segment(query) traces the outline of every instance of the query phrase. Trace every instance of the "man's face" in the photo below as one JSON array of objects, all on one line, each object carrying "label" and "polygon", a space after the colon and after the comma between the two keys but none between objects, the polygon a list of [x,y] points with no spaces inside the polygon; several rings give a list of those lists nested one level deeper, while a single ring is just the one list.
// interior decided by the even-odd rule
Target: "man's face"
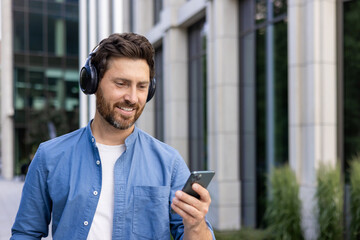
[{"label": "man's face", "polygon": [[146,60],[142,59],[118,58],[111,58],[109,63],[109,67],[100,82],[96,95],[96,103],[97,111],[107,123],[116,128],[122,130],[132,127],[141,114],[145,106],[148,92],[150,71]]}]

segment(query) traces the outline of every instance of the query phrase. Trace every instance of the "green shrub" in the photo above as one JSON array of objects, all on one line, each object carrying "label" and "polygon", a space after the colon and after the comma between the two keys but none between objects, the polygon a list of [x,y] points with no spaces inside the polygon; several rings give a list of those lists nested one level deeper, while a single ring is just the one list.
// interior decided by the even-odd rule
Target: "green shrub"
[{"label": "green shrub", "polygon": [[270,177],[271,191],[272,196],[268,203],[265,215],[266,221],[274,239],[279,239],[284,240],[289,239],[296,240],[300,240],[304,239],[301,227],[301,202],[299,198],[299,186],[294,173],[287,164],[282,167],[274,169],[274,170]]},{"label": "green shrub", "polygon": [[318,240],[327,239],[343,239],[343,190],[341,182],[340,171],[340,166],[338,165],[335,167],[321,163],[317,172],[317,187],[316,194],[318,210],[318,215],[319,233]]},{"label": "green shrub", "polygon": [[357,156],[351,161],[350,166],[350,204],[351,220],[350,229],[351,239],[360,239],[360,156]]}]

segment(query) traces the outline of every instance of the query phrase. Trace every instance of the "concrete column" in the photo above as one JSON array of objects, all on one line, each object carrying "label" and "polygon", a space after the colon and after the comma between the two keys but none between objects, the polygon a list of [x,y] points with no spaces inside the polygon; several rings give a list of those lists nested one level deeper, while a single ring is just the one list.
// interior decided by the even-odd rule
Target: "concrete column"
[{"label": "concrete column", "polygon": [[[80,0],[79,3],[79,43],[80,41],[79,48],[79,70],[84,66],[86,59],[88,57],[89,51],[88,53],[87,31],[87,10],[86,12],[87,6],[87,0]],[[83,127],[86,126],[89,120],[88,117],[88,98],[80,89],[79,94],[79,127]]]},{"label": "concrete column", "polygon": [[[80,13],[80,68],[84,65],[87,58],[89,54],[100,41],[110,35],[113,25],[118,31],[120,28],[117,24],[113,24],[112,21],[115,19],[122,18],[122,8],[118,12],[111,8],[111,6],[121,7],[122,1],[119,0],[119,2],[115,4],[111,4],[111,0],[102,1],[98,0],[91,0],[87,1],[83,0],[80,0],[80,7],[79,5]],[[80,96],[80,126],[85,126],[88,122],[88,121],[94,117],[96,109],[96,100],[95,95],[85,96],[81,91]],[[118,14],[114,19],[111,12],[111,11]]]},{"label": "concrete column", "polygon": [[238,26],[238,1],[228,0],[214,0],[207,3],[207,21],[209,25],[208,50],[208,96],[209,128],[208,132],[209,146],[209,169],[214,169],[216,173],[212,183],[210,184],[209,189],[212,194],[212,203],[209,218],[215,228],[220,230],[239,229],[241,224],[240,200],[241,198],[240,194],[239,139],[239,72],[238,47],[239,49]]},{"label": "concrete column", "polygon": [[153,11],[153,1],[145,0],[133,0],[134,2],[134,16],[135,14],[134,23],[134,32],[144,35],[152,28],[154,20]]},{"label": "concrete column", "polygon": [[288,4],[289,74],[289,134],[290,148],[289,161],[291,166],[296,172],[300,185],[300,197],[303,203],[303,227],[306,239],[316,239],[316,221],[313,209],[316,203],[314,196],[316,189],[316,171],[320,161],[335,165],[337,159],[336,144],[336,50],[336,0],[327,1],[315,0],[310,1],[302,0],[289,0]]},{"label": "concrete column", "polygon": [[[100,21],[99,11],[98,6],[99,6],[97,0],[89,0],[88,3],[87,27],[87,31],[88,55],[99,42],[101,40],[99,34],[99,28],[101,28]],[[96,109],[96,99],[94,94],[92,95],[87,96],[88,100],[88,121],[93,118],[94,118]],[[110,17],[108,16],[102,16],[105,17]]]},{"label": "concrete column", "polygon": [[124,6],[126,1],[120,0],[112,0],[112,6],[111,4],[112,10],[112,33],[122,33],[124,28],[123,26],[124,24],[124,19],[126,19],[125,15],[124,17],[125,11],[124,12],[125,7]]},{"label": "concrete column", "polygon": [[[122,12],[121,12],[123,16],[121,22],[122,20],[122,25],[120,26],[124,29],[121,30],[124,32],[130,32],[131,28],[131,19],[130,19],[132,15],[131,10],[131,5],[133,0],[122,0],[123,4],[122,5]],[[117,2],[117,0],[112,0],[115,2]]]},{"label": "concrete column", "polygon": [[[147,32],[153,27],[153,1],[143,0],[136,0],[134,3],[134,12],[135,16],[134,21],[136,21],[134,25],[135,27],[135,32],[136,32],[142,35],[147,36]],[[153,136],[155,135],[155,110],[154,101],[149,101],[146,105],[144,110],[140,118],[138,119],[137,124],[140,128],[148,133]]]},{"label": "concrete column", "polygon": [[1,16],[2,14],[1,25],[2,36],[1,43],[1,113],[1,140],[0,138],[1,146],[1,175],[6,179],[12,179],[14,172],[14,123],[13,119],[14,115],[13,96],[13,57],[12,52],[13,48],[12,41],[12,0],[1,0]]},{"label": "concrete column", "polygon": [[109,36],[111,32],[111,25],[112,17],[111,13],[112,11],[110,8],[111,4],[110,3],[111,0],[105,0],[107,1],[102,0],[98,0],[97,6],[98,6],[96,10],[98,13],[98,24],[99,24],[97,36],[98,36],[98,42],[105,38]]},{"label": "concrete column", "polygon": [[187,96],[188,86],[187,75],[188,77],[187,56],[187,35],[185,30],[177,28],[171,28],[166,31],[163,41],[164,63],[164,89],[165,132],[164,141],[178,150],[188,164],[188,100]]}]

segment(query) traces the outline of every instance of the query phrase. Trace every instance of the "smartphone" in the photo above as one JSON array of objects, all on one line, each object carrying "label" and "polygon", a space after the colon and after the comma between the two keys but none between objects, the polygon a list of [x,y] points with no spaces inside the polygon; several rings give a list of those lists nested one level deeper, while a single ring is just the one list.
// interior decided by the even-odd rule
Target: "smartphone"
[{"label": "smartphone", "polygon": [[215,174],[215,171],[210,171],[192,171],[190,175],[182,190],[183,191],[190,195],[200,199],[200,197],[192,188],[192,184],[197,183],[201,185],[202,187],[207,188],[207,187]]}]

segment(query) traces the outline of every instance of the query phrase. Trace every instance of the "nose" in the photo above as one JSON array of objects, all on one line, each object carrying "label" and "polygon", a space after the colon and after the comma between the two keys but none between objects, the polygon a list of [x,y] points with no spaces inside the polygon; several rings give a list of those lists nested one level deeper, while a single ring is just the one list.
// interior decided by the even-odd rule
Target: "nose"
[{"label": "nose", "polygon": [[137,91],[136,87],[129,87],[126,92],[124,97],[126,101],[127,101],[132,104],[137,103],[138,100]]}]

